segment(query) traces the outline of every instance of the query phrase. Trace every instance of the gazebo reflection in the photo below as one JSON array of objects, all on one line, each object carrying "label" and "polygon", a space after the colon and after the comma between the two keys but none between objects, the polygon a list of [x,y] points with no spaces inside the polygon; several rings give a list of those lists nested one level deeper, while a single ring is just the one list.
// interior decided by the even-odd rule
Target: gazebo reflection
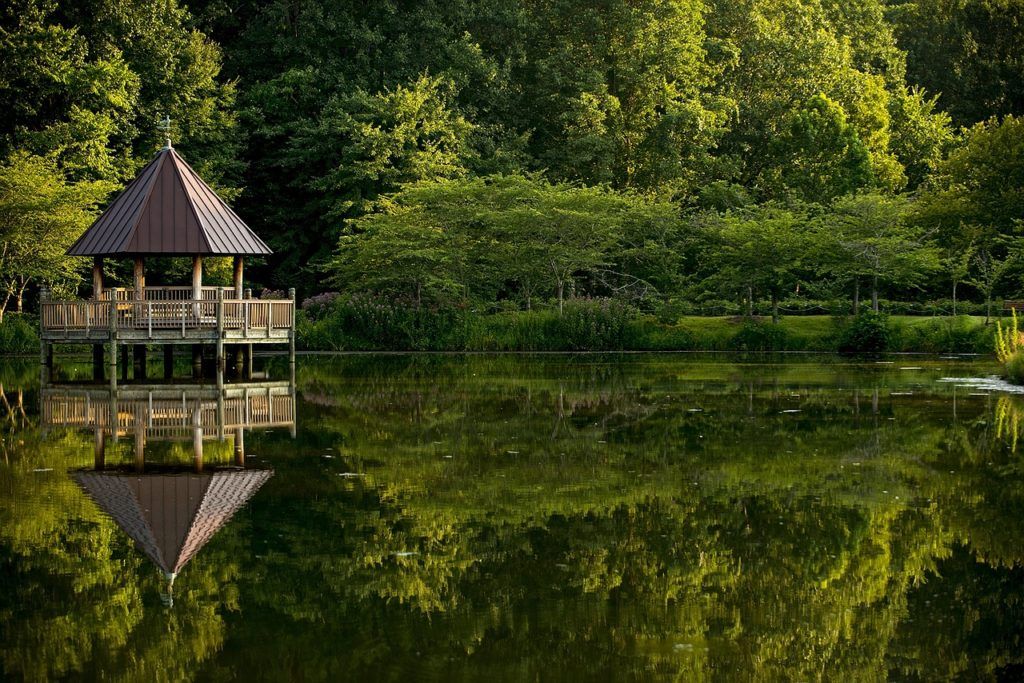
[{"label": "gazebo reflection", "polygon": [[[132,539],[137,547],[159,568],[166,582],[165,604],[173,605],[172,590],[176,575],[231,519],[273,475],[272,469],[246,469],[245,432],[251,429],[287,428],[295,436],[295,400],[294,383],[285,381],[232,384],[219,388],[192,384],[170,385],[122,385],[114,389],[93,385],[44,385],[41,389],[41,420],[44,428],[74,428],[92,431],[94,446],[94,469],[74,472],[70,475],[82,490]],[[147,463],[146,452],[149,443],[178,441],[193,444],[192,464],[187,466]],[[108,445],[128,436],[134,440],[134,461],[126,466],[107,468]],[[215,439],[234,442],[227,462],[204,462],[204,442]]]},{"label": "gazebo reflection", "polygon": [[195,384],[122,385],[112,388],[99,385],[45,384],[41,387],[40,410],[43,429],[71,427],[91,431],[94,438],[95,469],[104,469],[108,442],[130,437],[134,439],[134,460],[138,472],[145,470],[145,454],[147,443],[155,441],[192,441],[195,471],[202,472],[204,465],[204,441],[232,439],[234,446],[235,465],[245,465],[245,431],[253,429],[287,428],[295,436],[295,394],[293,381],[264,381],[229,384],[221,388]]},{"label": "gazebo reflection", "polygon": [[72,474],[73,479],[92,500],[134,541],[136,546],[159,568],[166,582],[166,592],[161,596],[167,606],[173,605],[173,583],[179,572],[199,551],[274,474],[271,470],[234,469],[209,472],[154,471],[143,473],[108,471],[80,471]]}]

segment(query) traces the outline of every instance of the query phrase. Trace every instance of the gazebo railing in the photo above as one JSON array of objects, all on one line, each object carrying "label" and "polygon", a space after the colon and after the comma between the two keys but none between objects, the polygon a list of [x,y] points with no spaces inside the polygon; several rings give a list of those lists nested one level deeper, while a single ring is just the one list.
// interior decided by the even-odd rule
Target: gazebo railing
[{"label": "gazebo railing", "polygon": [[[212,330],[240,333],[247,337],[270,337],[279,331],[292,329],[294,325],[294,301],[290,299],[272,300],[255,299],[151,300],[115,300],[41,301],[41,326],[44,332],[66,333],[86,336],[113,332],[131,332],[132,337],[152,337],[154,331],[162,333],[179,330],[184,337],[189,330]],[[111,325],[111,314],[115,319]]]},{"label": "gazebo railing", "polygon": [[218,427],[224,429],[287,426],[293,425],[294,394],[266,390],[240,396],[225,398],[223,402],[223,423],[218,419],[218,404],[216,400],[193,400],[149,397],[141,399],[119,401],[112,419],[110,402],[94,400],[87,394],[45,394],[42,403],[42,418],[46,425],[78,428],[99,428],[120,435],[127,435],[137,427],[144,427],[149,438],[169,438],[190,433],[195,428],[194,415],[196,408],[200,411],[200,426],[211,436],[216,434]]},{"label": "gazebo railing", "polygon": [[[158,286],[152,287],[146,286],[143,290],[142,301],[193,301],[193,288],[188,286]],[[234,296],[235,290],[231,287],[206,286],[201,288],[201,300],[208,301],[215,301],[221,298],[227,299]],[[136,300],[136,292],[134,288],[117,288],[105,289],[100,298],[105,301],[110,301],[112,296],[117,301],[129,302]]]}]

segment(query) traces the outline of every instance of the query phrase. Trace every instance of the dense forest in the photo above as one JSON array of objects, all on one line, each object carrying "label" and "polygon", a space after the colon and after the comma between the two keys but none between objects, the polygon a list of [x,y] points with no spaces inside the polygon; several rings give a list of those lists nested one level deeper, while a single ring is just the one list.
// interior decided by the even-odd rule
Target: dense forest
[{"label": "dense forest", "polygon": [[[308,308],[361,324],[371,338],[379,311],[421,330],[455,325],[465,314],[621,308],[669,322],[689,314],[850,313],[867,308],[892,312],[991,313],[991,301],[1018,293],[1024,268],[1019,228],[1024,215],[1024,1],[1020,0],[490,0],[348,2],[344,0],[160,0],[13,0],[0,11],[0,261],[2,310],[23,310],[42,281],[61,292],[78,288],[85,265],[63,258],[63,250],[163,143],[159,121],[168,116],[175,146],[276,252],[249,272],[256,289],[297,287]],[[170,263],[159,266],[169,278],[185,271]]]}]

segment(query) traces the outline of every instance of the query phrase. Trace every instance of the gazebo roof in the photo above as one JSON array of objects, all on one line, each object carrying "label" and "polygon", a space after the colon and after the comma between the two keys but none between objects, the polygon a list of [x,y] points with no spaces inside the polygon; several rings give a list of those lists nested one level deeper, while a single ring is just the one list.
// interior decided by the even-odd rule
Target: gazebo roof
[{"label": "gazebo roof", "polygon": [[137,546],[167,575],[176,575],[189,560],[215,535],[273,474],[271,470],[231,470],[194,474],[125,474],[113,472],[75,472],[73,476],[78,485],[134,540]]},{"label": "gazebo roof", "polygon": [[272,253],[265,243],[234,213],[181,157],[171,146],[163,148],[66,253],[71,256],[127,256],[264,255]]}]

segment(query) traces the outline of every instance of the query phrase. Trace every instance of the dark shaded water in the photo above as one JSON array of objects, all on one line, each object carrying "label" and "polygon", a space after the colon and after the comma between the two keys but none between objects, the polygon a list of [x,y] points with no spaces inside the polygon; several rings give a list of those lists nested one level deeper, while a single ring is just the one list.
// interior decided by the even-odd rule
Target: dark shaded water
[{"label": "dark shaded water", "polygon": [[[39,387],[35,365],[0,365],[4,401],[0,485],[0,674],[6,679],[245,680],[926,680],[1024,677],[1024,456],[1016,444],[1024,398],[988,394],[936,380],[992,373],[986,362],[898,360],[889,365],[814,358],[760,365],[674,356],[384,357],[301,358],[294,390],[275,388],[272,411],[259,388],[218,401],[194,387],[110,395],[103,387]],[[202,425],[203,474],[195,474],[195,425]],[[253,425],[236,445],[239,418]],[[109,415],[117,415],[119,440],[109,433]]]}]

